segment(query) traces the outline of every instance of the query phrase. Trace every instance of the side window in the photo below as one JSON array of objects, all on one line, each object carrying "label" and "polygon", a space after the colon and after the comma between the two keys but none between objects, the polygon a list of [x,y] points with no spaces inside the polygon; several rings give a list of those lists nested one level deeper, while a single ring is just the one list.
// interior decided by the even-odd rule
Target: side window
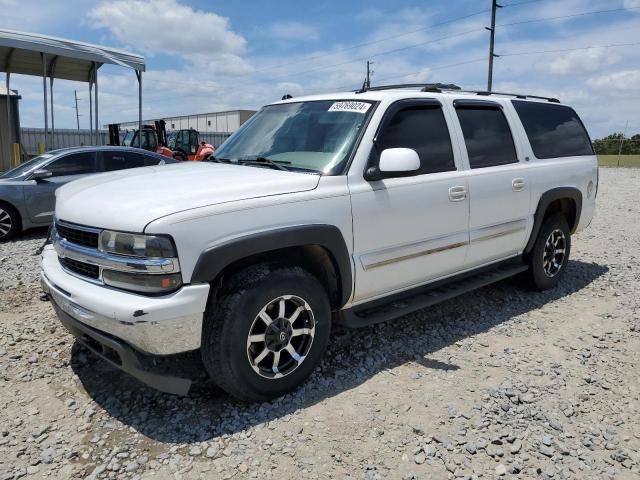
[{"label": "side window", "polygon": [[96,173],[95,156],[94,152],[81,152],[66,156],[51,163],[46,168],[51,171],[53,177]]},{"label": "side window", "polygon": [[102,170],[106,172],[132,168],[141,167],[145,165],[143,155],[139,153],[122,151],[102,151],[100,154],[102,161]]},{"label": "side window", "polygon": [[540,159],[574,156],[594,155],[591,142],[584,126],[574,110],[566,106],[544,103],[521,101],[512,101],[516,111],[522,122],[535,156]]},{"label": "side window", "polygon": [[388,148],[411,148],[417,152],[421,161],[421,167],[418,173],[423,174],[450,171],[456,170],[451,141],[445,118],[441,108],[434,106],[418,106],[414,107],[408,107],[397,112],[393,116],[384,126],[379,138],[378,152]]},{"label": "side window", "polygon": [[507,121],[500,107],[482,106],[457,106],[456,110],[462,129],[468,153],[471,169],[502,165],[518,162],[514,141]]}]

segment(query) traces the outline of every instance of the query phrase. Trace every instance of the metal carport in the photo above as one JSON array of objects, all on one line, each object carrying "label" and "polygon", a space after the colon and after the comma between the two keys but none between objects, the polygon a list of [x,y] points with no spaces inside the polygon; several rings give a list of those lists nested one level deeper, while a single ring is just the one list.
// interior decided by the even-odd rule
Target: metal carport
[{"label": "metal carport", "polygon": [[[53,37],[30,33],[0,29],[0,72],[6,73],[6,89],[10,92],[10,74],[19,74],[43,77],[44,122],[45,128],[45,150],[53,147],[48,140],[48,110],[47,77],[49,81],[49,96],[51,112],[51,128],[53,134],[54,129],[53,88],[54,79],[60,79],[89,82],[90,126],[92,142],[97,144],[101,141],[97,132],[99,127],[98,102],[98,69],[105,64],[117,65],[135,70],[138,83],[139,125],[141,129],[142,117],[142,72],[146,70],[143,56],[106,47]],[[7,109],[8,124],[11,124],[10,109]],[[95,93],[92,97],[95,86]]]}]

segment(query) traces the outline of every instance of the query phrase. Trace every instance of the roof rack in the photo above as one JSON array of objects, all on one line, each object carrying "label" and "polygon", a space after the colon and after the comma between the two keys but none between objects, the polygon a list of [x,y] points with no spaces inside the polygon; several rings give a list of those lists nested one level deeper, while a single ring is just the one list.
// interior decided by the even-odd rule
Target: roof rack
[{"label": "roof rack", "polygon": [[381,86],[369,87],[364,87],[355,91],[355,93],[363,93],[369,91],[377,91],[394,89],[409,88],[421,88],[421,91],[428,92],[440,92],[443,90],[462,90],[459,86],[452,84],[432,83],[426,84],[398,84]]},{"label": "roof rack", "polygon": [[358,94],[370,91],[378,91],[394,89],[409,88],[420,88],[422,92],[441,93],[445,91],[454,91],[464,93],[471,93],[482,96],[489,96],[494,95],[514,97],[520,99],[532,99],[545,100],[552,103],[561,103],[559,99],[551,97],[538,96],[534,95],[522,94],[473,90],[464,90],[460,87],[454,84],[431,83],[429,84],[400,84],[380,86],[370,87],[364,87],[354,92]]}]

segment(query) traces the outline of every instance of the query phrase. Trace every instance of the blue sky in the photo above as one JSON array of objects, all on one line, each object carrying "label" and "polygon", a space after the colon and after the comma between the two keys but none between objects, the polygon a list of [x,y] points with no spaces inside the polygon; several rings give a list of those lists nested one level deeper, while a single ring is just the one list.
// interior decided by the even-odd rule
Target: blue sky
[{"label": "blue sky", "polygon": [[[144,118],[241,108],[256,108],[289,93],[295,96],[361,86],[367,58],[374,62],[372,84],[411,82],[452,82],[467,88],[486,88],[488,32],[483,27],[489,23],[490,0],[433,0],[303,1],[76,0],[54,1],[0,0],[0,27],[52,35],[121,48],[144,54],[148,65],[144,78]],[[495,64],[494,89],[555,96],[577,108],[594,138],[623,128],[628,120],[631,132],[640,133],[640,0],[503,0],[504,9],[499,10],[496,52],[503,55]],[[137,115],[137,90],[134,72],[105,65],[100,71],[100,124],[134,119]],[[58,81],[55,88],[56,126],[74,128],[73,91],[80,93],[81,127],[88,127],[87,85]],[[12,86],[22,94],[21,113],[23,126],[42,126],[41,79],[12,75]],[[584,13],[624,8],[628,10],[593,14]],[[638,45],[604,47],[634,43]]]}]

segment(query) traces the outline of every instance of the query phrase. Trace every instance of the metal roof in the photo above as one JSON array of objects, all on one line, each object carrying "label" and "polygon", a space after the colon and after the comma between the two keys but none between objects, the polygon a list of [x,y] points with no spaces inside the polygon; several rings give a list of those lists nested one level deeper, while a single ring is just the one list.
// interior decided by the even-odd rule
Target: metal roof
[{"label": "metal roof", "polygon": [[7,72],[19,74],[42,76],[43,72],[41,53],[46,54],[47,64],[47,76],[62,79],[89,82],[94,62],[99,66],[103,64],[112,64],[141,71],[145,71],[145,62],[143,56],[111,48],[37,34],[0,29],[0,72]]}]

